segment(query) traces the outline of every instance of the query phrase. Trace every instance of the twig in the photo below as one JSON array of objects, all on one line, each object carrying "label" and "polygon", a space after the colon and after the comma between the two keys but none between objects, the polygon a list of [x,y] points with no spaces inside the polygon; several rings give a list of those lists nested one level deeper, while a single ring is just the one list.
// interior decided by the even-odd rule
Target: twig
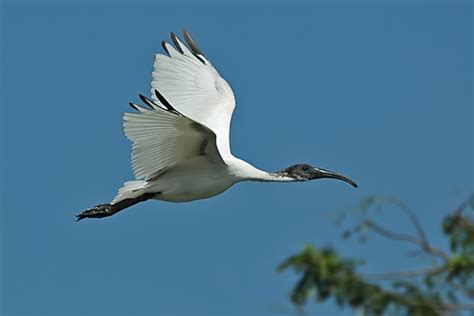
[{"label": "twig", "polygon": [[421,276],[432,275],[439,273],[443,270],[443,266],[433,266],[435,267],[430,267],[413,270],[401,271],[393,272],[375,273],[363,274],[364,277],[372,279],[383,280],[388,280],[404,278],[408,278]]},{"label": "twig", "polygon": [[374,222],[370,220],[366,220],[365,223],[368,227],[373,229],[376,232],[385,237],[390,239],[397,240],[407,241],[415,244],[421,247],[425,252],[435,256],[443,258],[447,262],[450,258],[446,253],[441,250],[437,248],[432,246],[425,241],[408,234],[394,232],[382,227]]},{"label": "twig", "polygon": [[456,289],[463,292],[466,296],[473,298],[474,298],[474,289],[468,287],[462,284],[454,283],[452,283],[451,286]]},{"label": "twig", "polygon": [[426,234],[419,220],[413,211],[408,206],[398,199],[394,197],[388,197],[388,201],[397,206],[407,215],[415,227],[417,231],[421,241],[422,242],[427,245],[429,245],[428,239]]},{"label": "twig", "polygon": [[456,216],[460,216],[462,213],[469,205],[474,199],[474,193],[473,193],[460,204],[453,212],[454,215]]},{"label": "twig", "polygon": [[460,214],[455,214],[454,216],[457,225],[468,230],[474,231],[474,223],[473,223],[468,219],[464,216]]},{"label": "twig", "polygon": [[453,311],[466,310],[474,310],[474,304],[467,303],[465,304],[457,303],[459,304],[445,304],[441,306],[437,306],[434,308],[441,310],[449,310]]}]

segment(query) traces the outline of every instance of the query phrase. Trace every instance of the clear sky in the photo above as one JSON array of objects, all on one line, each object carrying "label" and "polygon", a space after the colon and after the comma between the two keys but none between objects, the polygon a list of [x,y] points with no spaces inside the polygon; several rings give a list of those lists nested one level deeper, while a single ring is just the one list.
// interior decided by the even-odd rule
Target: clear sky
[{"label": "clear sky", "polygon": [[[328,219],[327,212],[352,205],[371,193],[396,195],[416,210],[433,242],[445,246],[438,227],[442,215],[473,189],[473,7],[470,1],[443,1],[432,3],[422,1],[309,3],[232,3],[88,2],[80,3],[3,1],[1,9],[1,207],[1,315],[264,315],[296,314],[287,297],[296,279],[293,273],[277,274],[276,265],[308,243],[320,246],[331,245],[348,257],[371,256],[365,271],[378,272],[418,266],[422,263],[404,258],[407,248],[395,242],[375,241],[364,245],[340,240],[341,230]],[[129,141],[122,135],[121,116],[140,93],[148,94],[154,52],[162,52],[160,41],[168,38],[169,31],[179,32],[184,26],[233,88],[237,102],[232,125],[231,142],[234,154],[261,168],[273,171],[301,162],[338,171],[358,181],[358,190],[338,181],[316,181],[301,184],[239,183],[220,196],[190,203],[176,204],[154,201],[141,204],[108,219],[73,222],[75,214],[95,204],[109,202],[124,181],[132,179]],[[378,221],[400,231],[412,232],[405,218],[394,210],[377,216]],[[331,303],[309,309],[328,315],[339,315],[337,307]]]}]

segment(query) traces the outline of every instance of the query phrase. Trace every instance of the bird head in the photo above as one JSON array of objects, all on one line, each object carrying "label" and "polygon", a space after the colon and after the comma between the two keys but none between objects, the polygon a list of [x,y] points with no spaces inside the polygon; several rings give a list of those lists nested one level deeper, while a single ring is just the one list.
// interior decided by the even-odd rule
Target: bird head
[{"label": "bird head", "polygon": [[328,178],[338,179],[346,182],[356,188],[357,184],[349,178],[335,172],[320,168],[314,167],[308,164],[296,164],[278,172],[281,176],[288,177],[295,179],[295,181],[305,181],[317,179]]}]

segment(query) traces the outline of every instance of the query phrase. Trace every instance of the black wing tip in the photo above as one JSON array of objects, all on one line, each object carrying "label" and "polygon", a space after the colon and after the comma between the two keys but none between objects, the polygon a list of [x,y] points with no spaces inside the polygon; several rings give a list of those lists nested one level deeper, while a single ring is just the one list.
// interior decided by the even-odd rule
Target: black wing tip
[{"label": "black wing tip", "polygon": [[198,54],[204,56],[203,52],[202,51],[197,45],[189,33],[186,29],[183,29],[182,32],[185,39],[187,43],[193,52],[193,53]]},{"label": "black wing tip", "polygon": [[180,116],[183,116],[180,112],[175,109],[166,99],[157,89],[154,89],[154,92],[156,96],[160,102],[168,111],[176,114]]},{"label": "black wing tip", "polygon": [[139,97],[142,101],[144,103],[151,109],[154,110],[154,106],[156,106],[156,104],[150,99],[141,94],[139,94]]},{"label": "black wing tip", "polygon": [[[153,101],[142,94],[139,94],[139,97],[143,103],[147,105],[150,109],[155,110],[155,106],[162,109],[176,114],[182,116],[182,114],[175,109],[164,97],[157,89],[154,89],[155,94],[158,99],[162,105],[162,106],[159,105],[154,102]],[[141,112],[138,105],[132,102],[129,102],[129,106],[133,108],[135,110],[139,112]]]},{"label": "black wing tip", "polygon": [[204,64],[206,64],[205,60],[203,59],[204,55],[204,54],[194,41],[191,36],[186,30],[187,29],[183,29],[182,32],[183,35],[187,44],[191,50],[194,56],[200,61]]},{"label": "black wing tip", "polygon": [[[192,53],[201,63],[206,64],[206,62],[204,58],[203,59],[204,55],[202,52],[197,46],[188,32],[184,29],[183,30],[183,35],[188,46]],[[171,31],[170,34],[171,39],[176,49],[182,54],[184,54],[184,51],[182,47],[185,44],[180,43],[179,39],[175,33]],[[162,45],[165,50],[168,54],[169,56],[169,53],[165,45],[167,43],[162,41]]]},{"label": "black wing tip", "polygon": [[139,98],[145,103],[149,102],[148,101],[148,98],[141,94],[139,94]]},{"label": "black wing tip", "polygon": [[182,54],[185,52],[183,51],[178,38],[174,32],[170,32],[170,36],[177,50]]},{"label": "black wing tip", "polygon": [[165,52],[169,55],[170,55],[167,47],[166,46],[167,42],[163,40],[162,42],[161,40],[161,44]]},{"label": "black wing tip", "polygon": [[129,106],[138,111],[140,110],[138,108],[137,105],[133,104],[135,103],[129,102]]},{"label": "black wing tip", "polygon": [[206,64],[205,60],[200,57],[201,56],[195,53],[192,54],[201,62],[201,63]]},{"label": "black wing tip", "polygon": [[173,107],[171,105],[157,89],[154,89],[155,94],[159,101],[168,109],[173,109]]}]

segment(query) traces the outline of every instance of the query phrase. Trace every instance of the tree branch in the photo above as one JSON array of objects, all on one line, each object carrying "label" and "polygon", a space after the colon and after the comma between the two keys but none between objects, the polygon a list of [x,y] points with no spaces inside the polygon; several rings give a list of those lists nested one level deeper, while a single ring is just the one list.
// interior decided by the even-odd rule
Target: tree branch
[{"label": "tree branch", "polygon": [[401,201],[398,199],[394,197],[388,197],[388,201],[394,205],[400,208],[408,217],[415,227],[420,238],[420,241],[424,243],[425,245],[429,245],[428,239],[426,234],[421,224],[421,223],[415,214],[414,211]]},{"label": "tree branch", "polygon": [[453,212],[454,215],[456,216],[460,216],[465,209],[474,201],[474,193],[472,193],[469,197],[460,204]]},{"label": "tree branch", "polygon": [[390,280],[404,278],[408,278],[421,276],[432,275],[437,274],[443,271],[443,266],[434,266],[430,267],[413,270],[402,271],[392,272],[374,273],[362,274],[362,276],[369,279],[384,280]]},{"label": "tree branch", "polygon": [[467,296],[471,298],[474,298],[474,289],[468,287],[462,284],[454,283],[453,283],[449,285],[453,286],[452,287],[462,292]]},{"label": "tree branch", "polygon": [[474,310],[474,304],[467,303],[465,304],[457,303],[459,304],[445,304],[442,306],[436,306],[436,309],[443,310],[451,311],[470,310]]},{"label": "tree branch", "polygon": [[366,220],[364,223],[370,228],[379,234],[389,239],[405,241],[410,242],[419,246],[426,252],[434,256],[440,257],[447,261],[450,259],[449,255],[437,248],[432,246],[425,240],[420,239],[408,234],[394,232],[382,227],[374,222],[370,220]]}]

